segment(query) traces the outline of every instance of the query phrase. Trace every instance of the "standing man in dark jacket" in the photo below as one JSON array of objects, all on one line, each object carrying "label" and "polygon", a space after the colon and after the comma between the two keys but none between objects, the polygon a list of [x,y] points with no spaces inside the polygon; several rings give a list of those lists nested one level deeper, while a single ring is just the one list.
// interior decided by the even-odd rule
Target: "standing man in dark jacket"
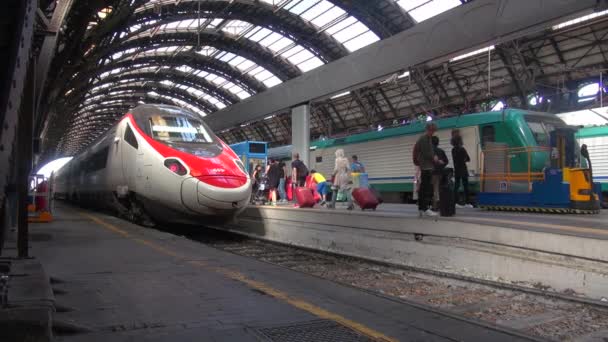
[{"label": "standing man in dark jacket", "polygon": [[[454,191],[455,200],[457,208],[472,207],[472,205],[468,204],[469,185],[468,178],[469,177],[467,165],[466,163],[470,162],[470,158],[466,150],[463,145],[463,138],[457,133],[453,135],[451,142],[452,146],[452,158],[454,165],[454,174],[455,178]],[[464,193],[464,205],[459,204],[459,189],[462,182]]]},{"label": "standing man in dark jacket", "polygon": [[435,153],[432,142],[432,138],[438,127],[433,123],[428,123],[424,134],[419,138],[414,147],[413,157],[413,161],[415,165],[419,166],[421,173],[421,181],[418,199],[418,207],[420,216],[437,216],[437,213],[431,210],[429,206],[430,206],[433,190],[432,183],[432,173],[435,166],[439,161]]},{"label": "standing man in dark jacket", "polygon": [[440,190],[441,180],[443,175],[443,171],[449,162],[446,154],[444,150],[439,147],[439,139],[436,135],[432,137],[432,142],[434,149],[435,156],[438,158],[438,163],[436,163],[432,174],[433,192],[433,206],[434,210],[439,210]]},{"label": "standing man in dark jacket", "polygon": [[295,184],[296,187],[303,187],[305,184],[306,178],[308,175],[308,169],[304,163],[300,159],[299,153],[293,153],[293,160],[291,164],[292,170],[292,184]]}]

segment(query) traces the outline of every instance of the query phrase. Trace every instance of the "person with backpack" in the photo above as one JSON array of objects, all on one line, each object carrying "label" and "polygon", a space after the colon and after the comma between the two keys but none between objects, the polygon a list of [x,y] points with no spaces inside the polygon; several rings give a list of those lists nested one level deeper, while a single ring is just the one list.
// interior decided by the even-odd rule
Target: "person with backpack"
[{"label": "person with backpack", "polygon": [[353,155],[352,158],[351,171],[354,173],[365,173],[365,167],[363,163],[358,160],[358,156],[357,155]]},{"label": "person with backpack", "polygon": [[438,162],[436,163],[432,173],[433,195],[433,208],[436,212],[439,210],[440,188],[442,180],[443,175],[443,171],[449,162],[448,158],[444,150],[439,147],[439,138],[436,136],[432,136],[431,140],[433,145],[434,151],[435,156],[438,158]]},{"label": "person with backpack", "polygon": [[304,163],[300,159],[299,153],[294,153],[293,160],[291,164],[292,172],[292,184],[295,184],[296,187],[301,187],[305,186],[306,178],[308,175],[308,169]]},{"label": "person with backpack", "polygon": [[[454,165],[454,175],[455,179],[454,186],[454,196],[457,208],[472,208],[473,206],[467,203],[469,191],[468,172],[467,163],[471,161],[467,151],[463,145],[463,140],[458,131],[452,133],[451,145],[453,146],[452,151],[452,158]],[[459,189],[462,182],[464,197],[464,205],[459,204]]]},{"label": "person with backpack", "polygon": [[413,163],[420,168],[420,188],[418,196],[418,203],[419,215],[433,217],[437,216],[437,213],[430,208],[433,190],[432,179],[432,175],[435,164],[439,164],[439,159],[435,154],[432,142],[432,138],[438,127],[433,123],[428,123],[426,126],[425,133],[421,135],[414,146],[413,153]]}]

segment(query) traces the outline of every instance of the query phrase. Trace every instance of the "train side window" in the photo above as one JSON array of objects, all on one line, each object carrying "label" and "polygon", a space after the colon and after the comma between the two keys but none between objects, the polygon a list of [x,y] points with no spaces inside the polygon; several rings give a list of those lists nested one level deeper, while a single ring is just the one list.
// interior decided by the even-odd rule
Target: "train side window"
[{"label": "train side window", "polygon": [[316,156],[315,160],[317,164],[318,163],[321,163],[323,160],[322,156]]},{"label": "train side window", "polygon": [[490,125],[482,127],[482,146],[486,144],[488,142],[495,142],[495,130],[494,126]]},{"label": "train side window", "polygon": [[138,143],[136,138],[132,130],[129,125],[126,125],[125,133],[124,135],[124,139],[125,141],[136,149],[138,149]]}]

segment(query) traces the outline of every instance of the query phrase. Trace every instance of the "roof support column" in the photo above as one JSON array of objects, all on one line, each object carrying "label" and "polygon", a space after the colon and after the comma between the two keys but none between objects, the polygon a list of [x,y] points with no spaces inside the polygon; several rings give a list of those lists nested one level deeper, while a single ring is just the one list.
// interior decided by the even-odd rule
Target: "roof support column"
[{"label": "roof support column", "polygon": [[291,108],[292,126],[292,153],[298,153],[302,161],[308,166],[310,161],[309,159],[310,141],[310,104],[304,104]]},{"label": "roof support column", "polygon": [[18,241],[17,245],[19,258],[27,258],[29,255],[29,236],[28,213],[27,208],[28,204],[29,186],[29,176],[32,171],[33,161],[33,124],[35,103],[35,83],[34,68],[29,69],[23,95],[24,101],[20,109],[17,131],[17,173],[16,177],[17,197],[17,215]]}]

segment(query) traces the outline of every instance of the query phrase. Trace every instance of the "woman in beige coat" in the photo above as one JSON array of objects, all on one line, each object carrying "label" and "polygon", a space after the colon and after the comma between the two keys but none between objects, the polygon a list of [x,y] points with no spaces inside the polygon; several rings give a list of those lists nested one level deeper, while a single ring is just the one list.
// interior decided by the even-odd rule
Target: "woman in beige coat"
[{"label": "woman in beige coat", "polygon": [[332,187],[333,192],[331,205],[330,206],[331,208],[335,208],[335,204],[338,192],[342,191],[346,195],[348,206],[348,210],[353,210],[353,205],[351,193],[352,189],[352,182],[350,168],[348,159],[344,155],[344,149],[338,149],[335,153],[336,158],[333,176],[334,181]]}]

